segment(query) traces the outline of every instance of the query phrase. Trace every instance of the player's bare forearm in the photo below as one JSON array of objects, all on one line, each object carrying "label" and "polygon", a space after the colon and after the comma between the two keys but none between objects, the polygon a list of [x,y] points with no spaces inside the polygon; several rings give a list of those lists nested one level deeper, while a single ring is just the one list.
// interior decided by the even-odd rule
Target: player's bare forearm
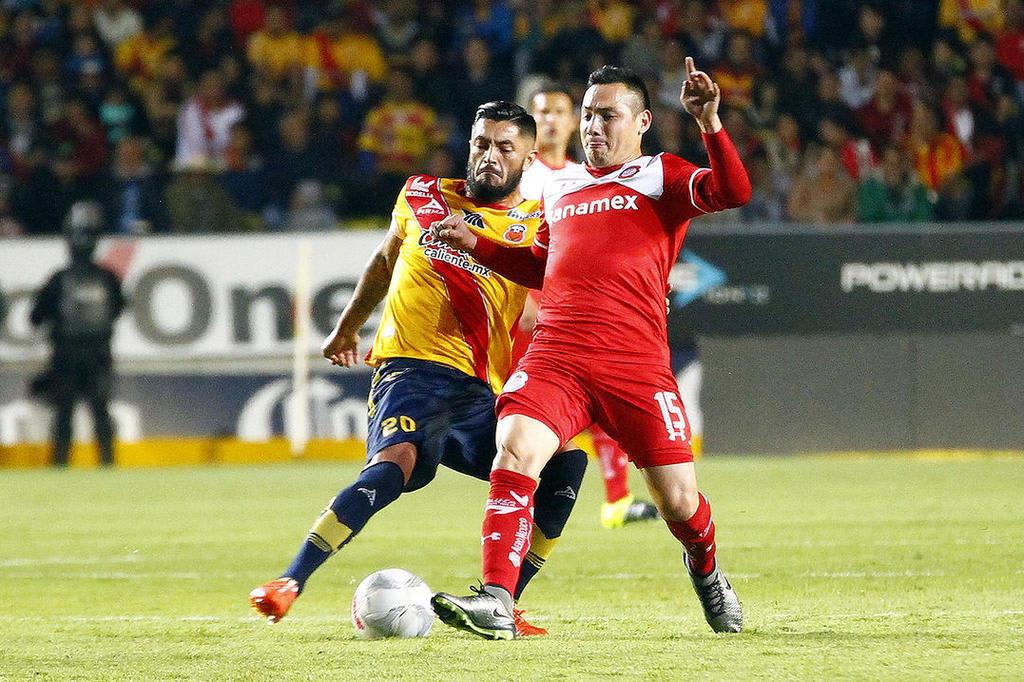
[{"label": "player's bare forearm", "polygon": [[341,314],[336,329],[343,334],[357,333],[378,305],[385,297],[389,288],[397,255],[401,242],[397,235],[389,231],[387,237],[374,253],[359,279],[352,297]]},{"label": "player's bare forearm", "polygon": [[722,130],[723,126],[722,122],[717,112],[714,112],[713,114],[697,117],[696,120],[702,133],[709,134],[717,133],[718,131]]},{"label": "player's bare forearm", "polygon": [[542,289],[546,264],[546,258],[537,256],[532,248],[504,246],[490,240],[481,238],[477,242],[476,246],[470,254],[480,263],[513,282],[532,289]]},{"label": "player's bare forearm", "polygon": [[335,328],[325,340],[322,346],[322,354],[333,364],[345,367],[353,367],[359,363],[359,331],[370,315],[387,293],[402,240],[393,227],[388,233],[384,241],[374,253],[361,276],[352,297],[341,315]]}]

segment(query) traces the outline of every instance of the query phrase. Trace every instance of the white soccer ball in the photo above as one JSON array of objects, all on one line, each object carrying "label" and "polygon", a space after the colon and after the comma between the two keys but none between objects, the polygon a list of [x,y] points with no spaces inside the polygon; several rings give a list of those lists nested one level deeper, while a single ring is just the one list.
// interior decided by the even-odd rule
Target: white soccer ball
[{"label": "white soccer ball", "polygon": [[410,638],[428,636],[435,617],[430,601],[433,592],[419,577],[403,569],[389,568],[370,574],[359,584],[352,599],[351,610],[353,624],[359,636],[370,639],[389,637]]}]

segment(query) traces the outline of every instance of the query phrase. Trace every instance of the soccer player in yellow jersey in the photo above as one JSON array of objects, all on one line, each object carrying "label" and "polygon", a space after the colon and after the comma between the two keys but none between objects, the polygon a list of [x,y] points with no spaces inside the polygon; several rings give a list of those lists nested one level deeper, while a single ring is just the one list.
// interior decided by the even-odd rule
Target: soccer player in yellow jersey
[{"label": "soccer player in yellow jersey", "polygon": [[[465,181],[416,175],[408,179],[395,204],[390,230],[368,264],[334,331],[324,342],[322,354],[334,364],[349,367],[359,363],[359,330],[383,298],[385,310],[367,361],[376,368],[368,401],[367,465],[353,484],[338,493],[314,524],[294,560],[281,576],[252,591],[249,601],[259,613],[274,623],[285,615],[313,572],[362,529],[371,516],[407,492],[416,490],[431,482],[439,464],[487,482],[496,450],[494,400],[511,371],[511,334],[523,309],[527,289],[481,266],[472,257],[435,239],[430,227],[451,214],[460,214],[477,235],[509,247],[530,248],[542,218],[538,201],[523,199],[518,189],[523,170],[535,159],[536,124],[525,108],[502,100],[479,106],[474,121]],[[568,446],[541,472],[533,525],[517,529],[517,541],[532,548],[522,562],[516,599],[550,554],[572,510],[586,466],[586,453]],[[544,630],[528,624],[516,611],[517,635],[546,634]]]}]

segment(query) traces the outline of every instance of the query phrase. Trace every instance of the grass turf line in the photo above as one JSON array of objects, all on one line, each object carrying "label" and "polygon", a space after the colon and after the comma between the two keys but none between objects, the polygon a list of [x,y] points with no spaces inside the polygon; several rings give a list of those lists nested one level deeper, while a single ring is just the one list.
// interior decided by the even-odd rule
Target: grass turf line
[{"label": "grass turf line", "polygon": [[708,458],[697,465],[703,488],[713,500],[721,558],[745,605],[747,631],[737,636],[714,635],[706,626],[680,563],[678,546],[659,522],[607,532],[597,523],[602,488],[594,463],[563,541],[522,601],[532,620],[552,631],[551,637],[502,643],[481,641],[436,623],[428,640],[370,642],[357,640],[348,619],[348,602],[361,577],[380,568],[398,565],[422,576],[433,589],[463,592],[479,571],[479,528],[486,485],[445,471],[425,490],[404,497],[373,519],[367,529],[314,577],[289,616],[275,627],[264,625],[247,609],[246,593],[283,569],[324,503],[358,471],[355,465],[307,465],[115,471],[6,471],[0,481],[0,679],[494,679],[603,679],[618,676],[652,679],[919,679],[923,678],[1020,679],[1024,617],[1024,469],[1019,459],[932,460],[887,458]]}]

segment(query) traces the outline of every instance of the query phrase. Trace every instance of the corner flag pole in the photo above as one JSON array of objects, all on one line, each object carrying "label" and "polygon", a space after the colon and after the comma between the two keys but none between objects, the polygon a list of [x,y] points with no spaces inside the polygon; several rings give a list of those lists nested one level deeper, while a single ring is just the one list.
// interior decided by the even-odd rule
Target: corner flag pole
[{"label": "corner flag pole", "polygon": [[311,246],[308,239],[301,239],[298,244],[298,258],[296,274],[294,304],[294,333],[292,373],[292,391],[289,403],[288,436],[292,453],[295,458],[303,455],[311,436],[310,401],[309,396],[309,356],[311,300],[311,276],[310,272]]}]

